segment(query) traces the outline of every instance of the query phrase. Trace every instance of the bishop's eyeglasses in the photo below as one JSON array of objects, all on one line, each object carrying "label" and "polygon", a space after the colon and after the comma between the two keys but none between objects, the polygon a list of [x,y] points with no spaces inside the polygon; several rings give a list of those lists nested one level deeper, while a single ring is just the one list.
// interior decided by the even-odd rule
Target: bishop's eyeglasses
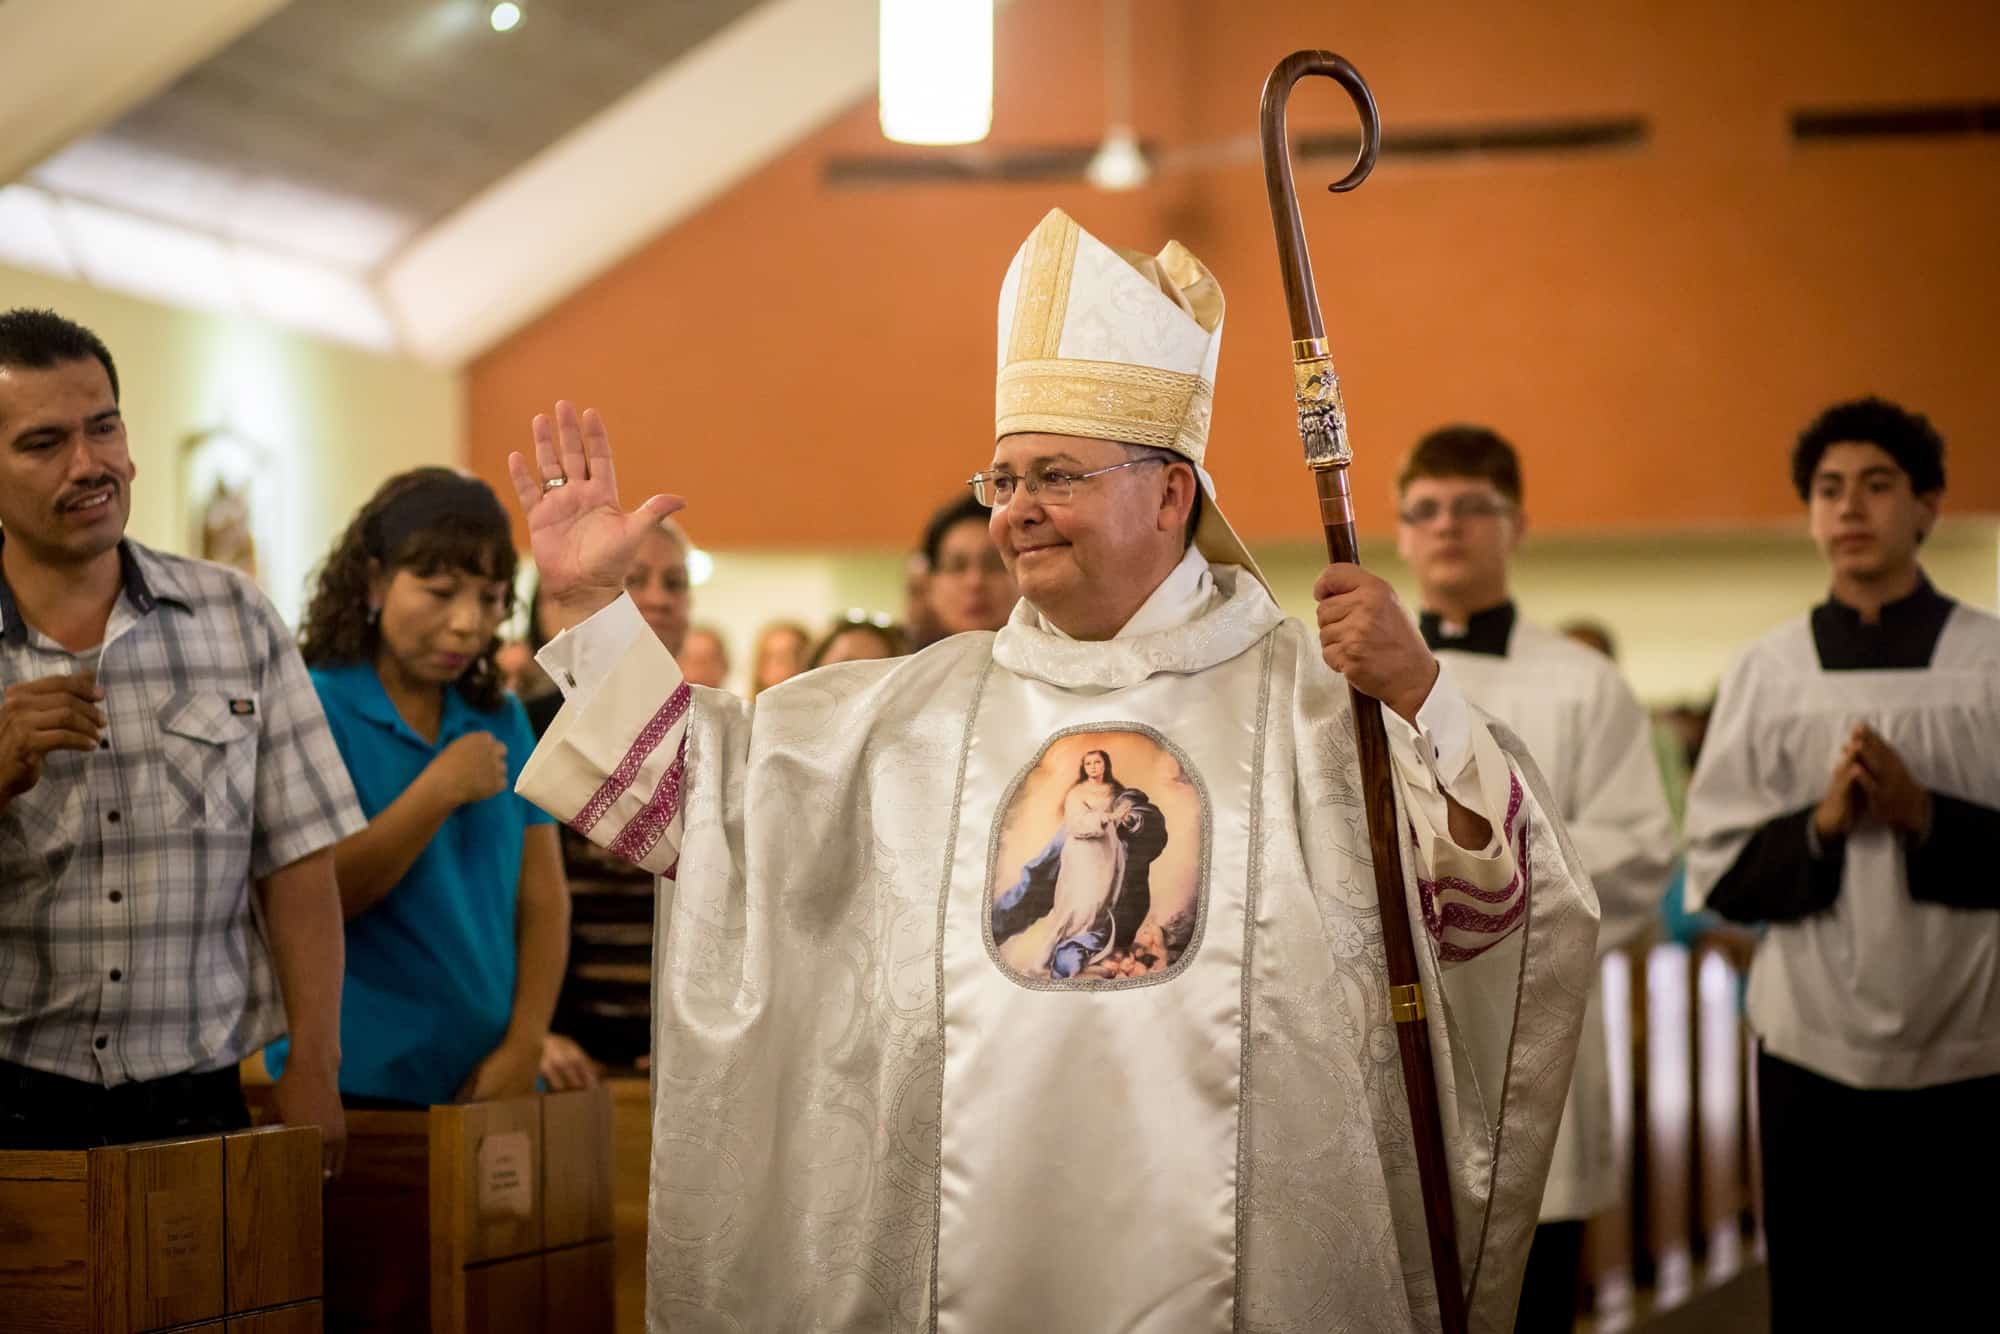
[{"label": "bishop's eyeglasses", "polygon": [[1076,483],[1124,469],[1149,463],[1166,463],[1171,460],[1156,456],[1147,456],[1080,473],[1040,466],[1031,467],[1025,477],[1003,471],[977,473],[968,481],[977,502],[990,508],[1003,508],[1010,504],[1018,486],[1024,485],[1028,495],[1047,505],[1060,505],[1072,501]]}]

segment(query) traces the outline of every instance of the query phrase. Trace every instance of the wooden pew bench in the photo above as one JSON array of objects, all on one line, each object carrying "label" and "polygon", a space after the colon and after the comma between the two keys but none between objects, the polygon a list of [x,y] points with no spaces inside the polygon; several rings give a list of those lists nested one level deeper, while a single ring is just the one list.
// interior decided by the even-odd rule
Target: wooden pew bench
[{"label": "wooden pew bench", "polygon": [[268,1127],[239,1133],[75,1151],[0,1151],[0,1329],[23,1334],[153,1334],[157,1331],[213,1331],[217,1334],[320,1334],[322,1284],[320,1135],[316,1128]]},{"label": "wooden pew bench", "polygon": [[329,1330],[379,1334],[529,1334],[541,1330],[575,1334],[612,1334],[614,1299],[611,1096],[602,1089],[406,1111],[351,1111],[346,1169],[326,1195],[326,1298]]}]

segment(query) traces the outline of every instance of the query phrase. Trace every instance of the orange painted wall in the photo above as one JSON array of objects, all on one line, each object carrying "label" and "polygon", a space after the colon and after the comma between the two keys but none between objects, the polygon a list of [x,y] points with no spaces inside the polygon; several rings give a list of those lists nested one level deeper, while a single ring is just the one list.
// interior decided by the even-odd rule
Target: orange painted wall
[{"label": "orange painted wall", "polygon": [[[1544,532],[1711,528],[1793,517],[1783,455],[1801,424],[1832,399],[1873,390],[1927,411],[1950,440],[1951,510],[2000,513],[2000,262],[2000,138],[1796,147],[1786,137],[1791,109],[2000,97],[2000,7],[1979,1],[1888,6],[1856,1],[1339,5],[1291,0],[1135,0],[1140,135],[1168,147],[1223,144],[1223,161],[1114,196],[1078,184],[826,189],[818,174],[829,153],[885,150],[867,101],[482,356],[467,375],[471,466],[497,483],[530,415],[561,394],[606,411],[629,500],[666,489],[691,497],[690,523],[708,546],[908,545],[927,511],[989,456],[997,285],[1014,248],[1047,206],[1061,204],[1109,243],[1150,248],[1178,236],[1215,270],[1231,300],[1209,460],[1235,524],[1253,541],[1311,537],[1317,531],[1290,418],[1287,330],[1259,164],[1225,143],[1253,133],[1261,78],[1285,51],[1315,43],[1340,49],[1369,77],[1390,127],[1643,114],[1653,129],[1643,148],[1597,155],[1385,164],[1358,193],[1334,199],[1318,188],[1326,163],[1300,173],[1322,300],[1354,427],[1364,532],[1388,525],[1387,478],[1418,433],[1447,419],[1485,420],[1523,448],[1531,516]],[[1103,118],[1100,11],[1074,0],[1017,0],[998,19],[996,146],[1095,139]],[[1346,127],[1352,116],[1336,87],[1318,80],[1293,99],[1294,129]]]}]

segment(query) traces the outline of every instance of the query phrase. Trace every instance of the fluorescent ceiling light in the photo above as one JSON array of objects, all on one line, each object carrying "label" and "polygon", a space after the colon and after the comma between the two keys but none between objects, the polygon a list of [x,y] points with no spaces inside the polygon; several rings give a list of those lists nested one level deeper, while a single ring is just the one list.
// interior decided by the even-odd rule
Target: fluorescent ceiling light
[{"label": "fluorescent ceiling light", "polygon": [[220,221],[220,228],[229,238],[357,274],[367,273],[386,261],[415,235],[419,228],[411,216],[364,200],[268,177],[245,180],[232,217]]},{"label": "fluorescent ceiling light", "polygon": [[243,306],[226,245],[216,238],[173,225],[73,200],[64,200],[61,211],[63,223],[73,241],[79,266],[89,282],[191,309],[238,313]]},{"label": "fluorescent ceiling light", "polygon": [[288,328],[375,350],[395,351],[401,340],[387,308],[364,276],[312,260],[239,242],[200,229],[22,185],[0,188],[0,263],[71,278],[186,309],[257,316]]},{"label": "fluorescent ceiling light", "polygon": [[991,129],[993,81],[993,0],[882,0],[879,21],[879,113],[883,135],[894,141],[916,144],[963,144],[984,140]]},{"label": "fluorescent ceiling light", "polygon": [[411,217],[369,202],[282,180],[200,162],[106,135],[76,143],[36,169],[31,180],[57,195],[96,204],[356,272],[369,271],[393,255],[418,230]]},{"label": "fluorescent ceiling light", "polygon": [[397,335],[384,309],[365,282],[353,276],[249,246],[231,247],[236,275],[250,311],[279,324],[354,344],[386,351],[396,348]]},{"label": "fluorescent ceiling light", "polygon": [[57,194],[201,230],[219,231],[218,222],[232,213],[242,177],[238,173],[133,144],[109,135],[100,135],[74,143],[33,170],[31,181]]},{"label": "fluorescent ceiling light", "polygon": [[490,25],[495,32],[504,33],[511,31],[519,25],[523,16],[521,6],[509,0],[503,0],[492,6],[489,16]]}]

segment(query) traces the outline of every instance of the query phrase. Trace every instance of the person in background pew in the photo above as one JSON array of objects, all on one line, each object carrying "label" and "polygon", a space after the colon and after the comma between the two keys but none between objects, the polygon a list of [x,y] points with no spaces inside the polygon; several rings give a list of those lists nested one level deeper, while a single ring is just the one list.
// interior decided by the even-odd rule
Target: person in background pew
[{"label": "person in background pew", "polygon": [[[606,1070],[642,1069],[650,1050],[650,993],[655,891],[652,875],[563,829],[560,844],[573,907],[569,962],[551,1034],[544,1045],[540,1071],[549,1087],[559,1090],[589,1086]],[[622,585],[655,637],[673,654],[683,651],[690,636],[692,597],[687,564],[691,543],[679,524],[668,518],[641,538]],[[538,740],[563,704],[560,691],[530,701],[527,714]],[[551,608],[540,626],[550,636],[571,627],[559,608]]]},{"label": "person in background pew", "polygon": [[872,617],[855,609],[836,621],[814,649],[809,662],[811,668],[844,662],[886,659],[903,656],[910,651],[903,631],[885,617]]},{"label": "person in background pew", "polygon": [[920,651],[941,636],[932,622],[929,601],[930,561],[924,549],[920,548],[906,555],[903,568],[904,606],[903,627],[912,652]]},{"label": "person in background pew", "polygon": [[[507,516],[485,484],[445,468],[423,468],[389,479],[351,522],[318,574],[301,634],[302,652],[369,823],[334,850],[346,927],[346,982],[341,1010],[342,1092],[351,1105],[425,1105],[534,1092],[567,953],[569,904],[553,822],[510,791],[535,742],[523,706],[502,688],[494,661],[497,628],[510,607],[516,560]],[[266,1055],[274,1074],[286,1069],[291,1053],[280,1043]]]},{"label": "person in background pew", "polygon": [[706,625],[697,625],[690,628],[677,661],[681,662],[686,679],[692,683],[720,689],[724,687],[729,673],[730,662],[726,641],[718,628]]},{"label": "person in background pew", "polygon": [[541,696],[560,693],[533,658],[556,632],[552,627],[554,613],[536,578],[531,578],[527,589],[525,635],[522,639],[505,641],[495,653],[495,665],[504,687],[519,697],[533,718],[535,700]]},{"label": "person in background pew", "polygon": [[970,496],[962,496],[936,510],[926,525],[921,544],[927,571],[924,583],[925,614],[923,623],[931,639],[916,646],[961,633],[999,630],[1007,623],[1020,594],[989,529],[990,512]]},{"label": "person in background pew", "polygon": [[1831,407],[1802,433],[1792,453],[1792,479],[1832,578],[1829,599],[1749,645],[1726,672],[1689,791],[1688,903],[1764,929],[1750,973],[1747,1012],[1758,1041],[1757,1078],[1773,1330],[1988,1328],[1991,1225],[1950,1221],[2000,1194],[2000,1164],[1989,1143],[2000,1118],[2000,878],[1991,859],[2000,843],[2000,620],[1943,596],[1926,579],[1918,555],[1938,519],[1945,479],[1943,439],[1925,418],[1873,397]]},{"label": "person in background pew", "polygon": [[811,638],[805,627],[794,621],[780,620],[766,625],[758,633],[751,659],[752,677],[749,696],[753,700],[765,690],[806,670],[812,644]]},{"label": "person in background pew", "polygon": [[[1510,443],[1486,427],[1459,425],[1434,430],[1416,445],[1398,477],[1398,550],[1419,583],[1422,638],[1471,701],[1517,731],[1544,772],[1572,840],[1594,884],[1601,909],[1599,958],[1638,937],[1653,919],[1673,866],[1676,837],[1654,750],[1649,718],[1606,655],[1519,617],[1508,591],[1508,564],[1525,531],[1520,463]],[[1519,1334],[1570,1330],[1574,1324],[1585,1222],[1620,1199],[1613,1147],[1608,1037],[1594,975],[1580,1044],[1514,1325]]]},{"label": "person in background pew", "polygon": [[78,1148],[247,1127],[237,1064],[288,1028],[299,1056],[274,1091],[282,1121],[320,1126],[328,1176],[341,1162],[346,1128],[336,1089],[342,958],[333,846],[364,823],[300,656],[277,612],[246,577],[222,567],[156,552],[125,537],[134,478],[113,358],[95,334],[49,311],[18,309],[0,315],[0,797],[0,1148]]}]

